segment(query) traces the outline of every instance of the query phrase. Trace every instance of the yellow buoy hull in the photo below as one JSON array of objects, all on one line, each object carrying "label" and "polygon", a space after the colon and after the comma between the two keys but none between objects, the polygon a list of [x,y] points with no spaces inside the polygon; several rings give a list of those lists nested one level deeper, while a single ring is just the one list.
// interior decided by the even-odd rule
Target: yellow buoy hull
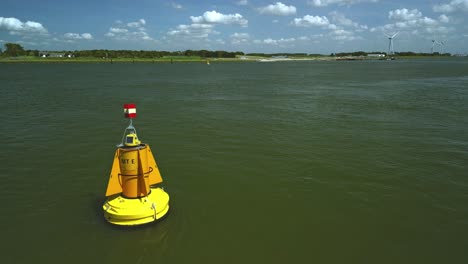
[{"label": "yellow buoy hull", "polygon": [[146,196],[138,198],[126,198],[121,195],[114,195],[109,197],[103,206],[104,214],[105,219],[110,223],[118,225],[123,225],[127,226],[132,225],[139,225],[149,223],[160,219],[168,213],[169,209],[169,195],[161,188],[151,188],[150,193]]}]

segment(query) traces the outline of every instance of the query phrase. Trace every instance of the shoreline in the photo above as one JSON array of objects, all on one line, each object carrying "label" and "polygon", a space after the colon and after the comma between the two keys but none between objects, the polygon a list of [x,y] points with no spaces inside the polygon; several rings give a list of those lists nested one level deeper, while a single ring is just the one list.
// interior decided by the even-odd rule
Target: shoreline
[{"label": "shoreline", "polygon": [[[155,59],[137,58],[133,59],[125,58],[115,58],[111,59],[101,58],[35,58],[28,57],[24,58],[19,57],[17,58],[12,57],[10,58],[0,58],[0,63],[81,63],[100,63],[104,64],[125,63],[174,63],[205,63],[207,64],[219,62],[277,62],[300,61],[367,61],[390,60],[385,58],[377,57],[355,57],[351,56],[339,57],[324,56],[316,57],[299,57],[283,58],[261,57],[254,56],[256,57],[228,58],[201,58],[197,59],[189,58],[186,59],[182,58],[161,58]],[[420,59],[445,59],[449,58],[454,59],[461,57],[447,56],[394,56],[395,60]]]}]

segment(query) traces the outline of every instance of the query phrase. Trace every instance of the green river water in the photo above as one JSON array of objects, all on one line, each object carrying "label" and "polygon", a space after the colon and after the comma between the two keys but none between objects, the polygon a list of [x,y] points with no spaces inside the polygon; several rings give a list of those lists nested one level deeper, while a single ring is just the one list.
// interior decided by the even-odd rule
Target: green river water
[{"label": "green river water", "polygon": [[[468,263],[468,59],[429,60],[421,59],[389,61],[298,61],[271,63],[239,63],[111,64],[0,64],[0,101],[2,106],[0,194],[1,204],[1,263],[359,263]],[[163,221],[136,228],[117,228],[104,222],[101,208],[115,149],[128,122],[123,116],[123,103],[136,103],[138,115],[134,122],[141,140],[151,146],[163,176],[165,189],[171,196],[171,212]]]}]

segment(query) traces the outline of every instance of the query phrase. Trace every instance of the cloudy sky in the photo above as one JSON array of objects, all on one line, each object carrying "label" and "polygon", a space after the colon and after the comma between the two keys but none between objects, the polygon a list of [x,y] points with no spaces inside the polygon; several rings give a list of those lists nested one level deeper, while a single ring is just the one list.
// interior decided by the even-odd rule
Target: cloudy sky
[{"label": "cloudy sky", "polygon": [[346,51],[388,51],[388,39],[385,35],[399,33],[394,40],[395,51],[430,52],[434,40],[443,44],[435,45],[435,49],[453,53],[468,53],[468,0],[284,0],[280,1],[246,0],[201,1],[189,0],[164,1],[156,0],[81,0],[77,1],[57,0],[2,0],[0,7],[0,45],[9,42],[19,43],[27,49],[53,50],[101,49],[164,50],[172,51],[191,49],[200,49],[271,53],[276,52],[328,53]]}]

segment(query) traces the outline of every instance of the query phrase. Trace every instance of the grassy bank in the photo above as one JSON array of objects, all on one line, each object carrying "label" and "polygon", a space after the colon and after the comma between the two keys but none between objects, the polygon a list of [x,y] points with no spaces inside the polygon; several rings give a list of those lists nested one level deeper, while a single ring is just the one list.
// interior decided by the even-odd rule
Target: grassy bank
[{"label": "grassy bank", "polygon": [[172,57],[150,58],[106,58],[84,57],[70,58],[50,57],[42,58],[44,57],[22,56],[20,57],[8,57],[0,58],[0,62],[7,63],[164,63],[187,62],[196,62],[205,63],[208,61],[241,61],[237,58],[203,58],[196,56],[176,56]]},{"label": "grassy bank", "polygon": [[[19,57],[0,57],[0,63],[107,63],[111,64],[116,63],[169,63],[196,62],[200,63],[215,62],[241,62],[264,61],[279,61],[302,60],[377,60],[385,58],[369,57],[365,56],[361,57],[345,56],[347,57],[325,56],[302,56],[282,58],[278,59],[270,57],[254,56],[241,56],[234,58],[204,58],[197,56],[169,56],[157,58],[107,58],[85,57],[66,58],[54,57],[47,57],[21,56]],[[405,59],[434,59],[449,58],[449,56],[394,56],[396,60]]]}]

